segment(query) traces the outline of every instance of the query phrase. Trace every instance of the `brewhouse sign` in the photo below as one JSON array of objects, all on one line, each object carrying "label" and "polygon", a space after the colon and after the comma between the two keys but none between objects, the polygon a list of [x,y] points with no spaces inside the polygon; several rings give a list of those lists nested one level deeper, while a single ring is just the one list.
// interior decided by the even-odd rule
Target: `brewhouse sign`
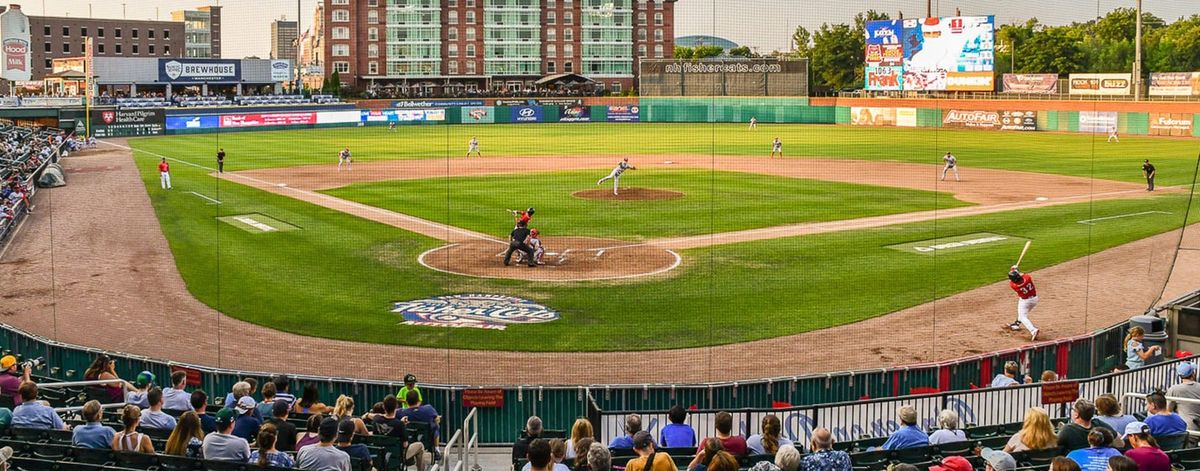
[{"label": "brewhouse sign", "polygon": [[211,82],[223,83],[230,82],[239,82],[241,78],[241,62],[237,60],[203,59],[179,59],[159,59],[159,81],[166,83],[188,83]]}]

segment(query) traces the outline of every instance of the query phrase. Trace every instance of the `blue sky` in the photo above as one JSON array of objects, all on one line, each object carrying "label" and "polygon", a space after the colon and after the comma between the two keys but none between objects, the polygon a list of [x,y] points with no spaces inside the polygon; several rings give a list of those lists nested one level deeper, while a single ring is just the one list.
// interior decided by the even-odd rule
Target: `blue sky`
[{"label": "blue sky", "polygon": [[[858,12],[870,9],[885,11],[894,16],[903,11],[906,17],[923,16],[926,0],[679,0],[676,6],[676,35],[711,34],[728,38],[740,44],[758,48],[763,53],[776,49],[788,49],[791,32],[799,25],[814,29],[824,22],[848,22]],[[296,0],[136,0],[16,0],[28,14],[59,16],[88,17],[90,7],[93,17],[122,18],[123,3],[125,17],[131,19],[169,19],[171,10],[191,8],[207,4],[219,4],[224,7],[224,45],[226,57],[265,56],[269,53],[269,27],[271,20],[283,16],[294,21],[296,14]],[[1035,16],[1044,23],[1061,24],[1085,20],[1121,6],[1133,6],[1135,0],[933,0],[936,15],[953,15],[957,7],[966,15],[995,15],[1000,23],[1021,22]],[[1200,12],[1200,0],[1143,0],[1143,9],[1170,20]],[[301,0],[303,29],[308,27],[316,0]]]}]

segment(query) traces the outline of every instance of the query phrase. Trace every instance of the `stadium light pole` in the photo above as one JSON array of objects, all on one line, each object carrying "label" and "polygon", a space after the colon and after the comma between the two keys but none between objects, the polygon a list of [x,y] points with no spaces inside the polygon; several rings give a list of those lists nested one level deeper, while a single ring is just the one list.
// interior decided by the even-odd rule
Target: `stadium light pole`
[{"label": "stadium light pole", "polygon": [[1136,5],[1135,49],[1135,58],[1133,70],[1134,97],[1135,101],[1140,101],[1141,95],[1142,71],[1142,0],[1137,0]]}]

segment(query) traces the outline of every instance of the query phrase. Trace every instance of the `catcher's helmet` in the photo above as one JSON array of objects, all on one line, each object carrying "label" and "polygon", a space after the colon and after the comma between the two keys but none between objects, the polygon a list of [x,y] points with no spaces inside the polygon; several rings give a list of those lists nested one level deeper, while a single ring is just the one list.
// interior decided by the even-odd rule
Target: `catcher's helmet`
[{"label": "catcher's helmet", "polygon": [[531,231],[531,235],[535,237],[539,235],[539,231],[536,229],[532,229]]}]

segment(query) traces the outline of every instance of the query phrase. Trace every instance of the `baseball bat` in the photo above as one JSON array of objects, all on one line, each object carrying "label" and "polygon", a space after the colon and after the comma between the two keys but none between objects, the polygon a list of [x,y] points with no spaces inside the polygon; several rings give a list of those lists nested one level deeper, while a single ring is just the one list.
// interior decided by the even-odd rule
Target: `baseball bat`
[{"label": "baseball bat", "polygon": [[1031,240],[1027,241],[1016,263],[1015,262],[1015,266],[1019,266],[1024,257],[1032,242]]}]

